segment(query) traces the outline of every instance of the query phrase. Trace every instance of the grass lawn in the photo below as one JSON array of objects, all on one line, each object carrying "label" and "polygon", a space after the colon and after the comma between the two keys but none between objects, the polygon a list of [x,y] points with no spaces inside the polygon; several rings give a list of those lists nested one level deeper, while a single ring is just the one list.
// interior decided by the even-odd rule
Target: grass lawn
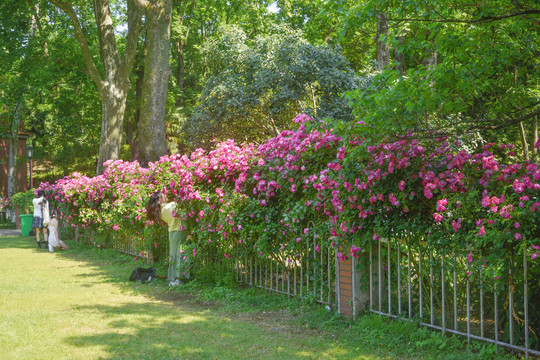
[{"label": "grass lawn", "polygon": [[283,310],[242,312],[227,310],[227,306],[219,306],[212,302],[195,301],[193,294],[168,288],[163,279],[147,284],[130,283],[128,279],[131,272],[137,265],[132,262],[115,261],[94,251],[84,251],[77,243],[71,251],[50,253],[44,249],[35,249],[35,239],[30,237],[0,237],[0,359],[279,359],[320,359],[475,358],[468,350],[449,349],[446,353],[432,354],[430,348],[418,351],[407,351],[407,343],[389,341],[400,337],[391,335],[391,331],[403,332],[403,325],[393,325],[395,330],[370,317],[367,322],[379,322],[370,325],[366,322],[362,328],[343,326],[343,320],[337,320],[341,326],[315,329],[305,326],[310,317],[296,318]]},{"label": "grass lawn", "polygon": [[16,226],[15,223],[13,223],[9,221],[4,221],[6,222],[0,221],[0,229],[12,229],[14,230]]}]

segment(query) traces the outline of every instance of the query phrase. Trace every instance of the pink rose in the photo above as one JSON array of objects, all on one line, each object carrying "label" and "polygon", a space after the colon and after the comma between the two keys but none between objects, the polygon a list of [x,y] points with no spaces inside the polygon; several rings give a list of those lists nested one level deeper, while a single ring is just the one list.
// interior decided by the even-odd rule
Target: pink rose
[{"label": "pink rose", "polygon": [[481,226],[478,233],[477,234],[478,236],[482,236],[485,235],[486,231],[485,233],[485,229],[484,226]]},{"label": "pink rose", "polygon": [[434,219],[436,223],[438,223],[442,221],[443,220],[443,216],[438,213],[434,213],[433,216]]},{"label": "pink rose", "polygon": [[445,205],[446,206],[448,204],[447,199],[442,199],[437,201],[436,210],[439,212],[445,211],[446,209]]}]

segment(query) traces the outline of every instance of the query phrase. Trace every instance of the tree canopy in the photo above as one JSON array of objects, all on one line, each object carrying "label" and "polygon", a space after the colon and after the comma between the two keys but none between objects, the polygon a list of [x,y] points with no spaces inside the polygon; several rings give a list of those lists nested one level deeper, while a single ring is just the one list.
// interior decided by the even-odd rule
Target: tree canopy
[{"label": "tree canopy", "polygon": [[[296,125],[291,121],[298,112],[306,112],[320,121],[349,120],[349,124],[363,123],[361,136],[374,141],[407,134],[423,137],[452,136],[472,148],[496,141],[517,143],[517,153],[525,159],[537,157],[539,103],[540,11],[537,3],[505,0],[483,2],[438,0],[425,3],[410,1],[266,1],[171,1],[170,14],[160,17],[158,11],[169,9],[164,2],[151,0],[121,1],[97,1],[97,7],[82,1],[5,1],[0,6],[0,70],[1,136],[10,138],[17,121],[30,132],[38,167],[37,180],[51,180],[79,171],[92,176],[106,157],[149,162],[165,153],[181,153],[210,144],[213,138],[260,142]],[[170,27],[170,38],[150,35],[151,9],[165,29]],[[155,72],[151,70],[157,58],[149,49],[169,50]],[[151,155],[141,147],[154,142],[167,145]],[[153,74],[161,75],[154,86],[144,85]]]},{"label": "tree canopy", "polygon": [[259,142],[295,126],[292,120],[296,114],[303,112],[311,114],[320,119],[329,118],[351,120],[351,110],[347,105],[347,101],[341,95],[344,91],[358,89],[361,79],[356,75],[346,59],[335,49],[311,45],[305,40],[301,31],[293,30],[284,25],[273,27],[268,35],[258,36],[250,42],[243,30],[237,27],[225,27],[220,35],[203,44],[202,52],[208,61],[209,76],[204,85],[200,100],[190,120],[186,123],[185,132],[193,144],[209,143],[213,139],[223,140],[230,138],[241,141]]},{"label": "tree canopy", "polygon": [[[385,13],[389,30],[385,40],[390,46],[392,54],[390,63],[376,77],[370,90],[352,92],[348,95],[354,104],[355,114],[365,122],[367,132],[371,134],[402,134],[410,132],[424,136],[456,136],[478,132],[488,141],[503,134],[505,141],[516,142],[521,134],[521,145],[524,156],[528,157],[527,144],[537,142],[537,118],[540,111],[540,95],[538,86],[540,50],[539,32],[540,9],[532,3],[507,1],[451,3],[445,0],[419,4],[415,2],[402,2],[396,5],[389,1],[363,3],[350,8],[344,28],[375,21],[377,14]],[[493,131],[505,129],[503,133]]]}]

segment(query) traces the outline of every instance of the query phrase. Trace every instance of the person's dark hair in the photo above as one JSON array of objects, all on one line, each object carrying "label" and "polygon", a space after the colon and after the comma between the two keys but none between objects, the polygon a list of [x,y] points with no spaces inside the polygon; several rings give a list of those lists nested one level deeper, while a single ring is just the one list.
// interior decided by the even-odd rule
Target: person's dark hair
[{"label": "person's dark hair", "polygon": [[45,197],[45,191],[43,190],[39,190],[37,195],[38,199],[40,197]]},{"label": "person's dark hair", "polygon": [[151,195],[146,208],[146,214],[148,219],[154,221],[158,221],[161,217],[161,199],[162,195],[160,191],[158,191]]}]

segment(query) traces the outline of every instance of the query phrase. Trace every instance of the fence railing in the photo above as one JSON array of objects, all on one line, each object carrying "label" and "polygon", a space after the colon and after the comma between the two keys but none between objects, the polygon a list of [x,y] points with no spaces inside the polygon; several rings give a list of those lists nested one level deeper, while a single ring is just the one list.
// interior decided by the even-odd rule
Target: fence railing
[{"label": "fence railing", "polygon": [[[540,355],[538,348],[538,330],[540,329],[538,308],[532,323],[530,309],[530,276],[529,267],[537,265],[528,260],[530,256],[526,249],[514,256],[508,255],[509,270],[499,276],[486,276],[481,255],[472,253],[470,259],[467,252],[459,254],[434,249],[422,244],[412,245],[396,240],[379,239],[369,251],[369,274],[363,273],[363,279],[369,281],[369,310],[380,315],[418,320],[421,325],[445,332],[466,336],[468,341],[475,339],[485,341],[508,348],[523,351],[528,358],[529,354]],[[540,298],[538,298],[538,280],[535,278],[535,306],[540,307]],[[473,261],[480,261],[480,266],[472,267]],[[534,273],[539,274],[536,268]]]},{"label": "fence railing", "polygon": [[[537,308],[531,320],[531,298],[534,305],[540,307],[539,284],[532,295],[530,289],[532,274],[540,274],[537,268],[531,274],[530,267],[539,265],[529,260],[530,255],[526,250],[508,258],[510,262],[509,270],[496,279],[488,276],[484,266],[473,266],[466,251],[458,254],[442,249],[434,249],[425,244],[410,244],[400,240],[379,239],[368,251],[369,260],[367,268],[358,267],[356,259],[352,262],[358,286],[352,285],[354,299],[367,299],[354,307],[354,315],[365,309],[379,315],[416,321],[421,325],[446,333],[456,334],[466,337],[469,343],[472,339],[489,342],[506,348],[521,351],[526,355],[540,355],[538,337],[540,315]],[[310,296],[320,303],[332,305],[339,301],[339,282],[335,273],[340,266],[332,249],[316,252],[316,241],[312,241],[298,258],[292,260],[283,256],[261,259],[256,257],[236,260],[235,265],[236,277],[238,282],[291,296]],[[472,254],[475,263],[482,262],[481,254]]]},{"label": "fence railing", "polygon": [[[129,234],[118,232],[111,232],[108,234],[111,240],[110,244],[112,248],[121,253],[127,254],[144,260],[148,263],[153,263],[153,254],[146,242],[138,236],[132,236]],[[78,226],[73,227],[67,226],[61,226],[60,229],[61,234],[60,235],[61,238],[73,238],[76,242],[81,241],[92,243],[91,235],[87,234]]]},{"label": "fence railing", "polygon": [[289,256],[284,253],[278,253],[270,257],[262,258],[254,256],[236,260],[234,264],[237,282],[261,288],[266,290],[291,296],[309,297],[320,303],[331,305],[336,302],[336,291],[335,254],[333,248],[322,248],[316,238],[306,243],[306,248],[295,256]]},{"label": "fence railing", "polygon": [[152,253],[149,248],[147,243],[139,237],[135,237],[124,234],[112,234],[113,238],[112,245],[114,249],[122,253],[134,256],[146,260],[147,263],[152,263]]},{"label": "fence railing", "polygon": [[[414,243],[393,239],[378,239],[364,256],[369,256],[366,267],[358,267],[358,259],[352,259],[352,283],[353,316],[365,309],[380,315],[417,321],[421,325],[447,333],[465,336],[469,343],[472,338],[523,352],[527,358],[531,355],[539,356],[540,308],[540,284],[535,276],[540,274],[539,262],[529,260],[531,255],[526,248],[518,254],[508,255],[508,270],[495,276],[489,275],[482,265],[474,267],[468,256],[468,251],[462,251],[458,254],[445,249],[434,249],[423,243]],[[308,297],[320,303],[332,305],[340,302],[339,264],[334,248],[323,248],[318,237],[306,242],[306,247],[292,256],[284,252],[265,257],[254,256],[233,260],[232,265],[238,282],[289,296]],[[113,247],[121,252],[151,260],[151,253],[138,238],[126,236],[116,236]],[[475,263],[482,262],[482,254],[471,253]]]}]

